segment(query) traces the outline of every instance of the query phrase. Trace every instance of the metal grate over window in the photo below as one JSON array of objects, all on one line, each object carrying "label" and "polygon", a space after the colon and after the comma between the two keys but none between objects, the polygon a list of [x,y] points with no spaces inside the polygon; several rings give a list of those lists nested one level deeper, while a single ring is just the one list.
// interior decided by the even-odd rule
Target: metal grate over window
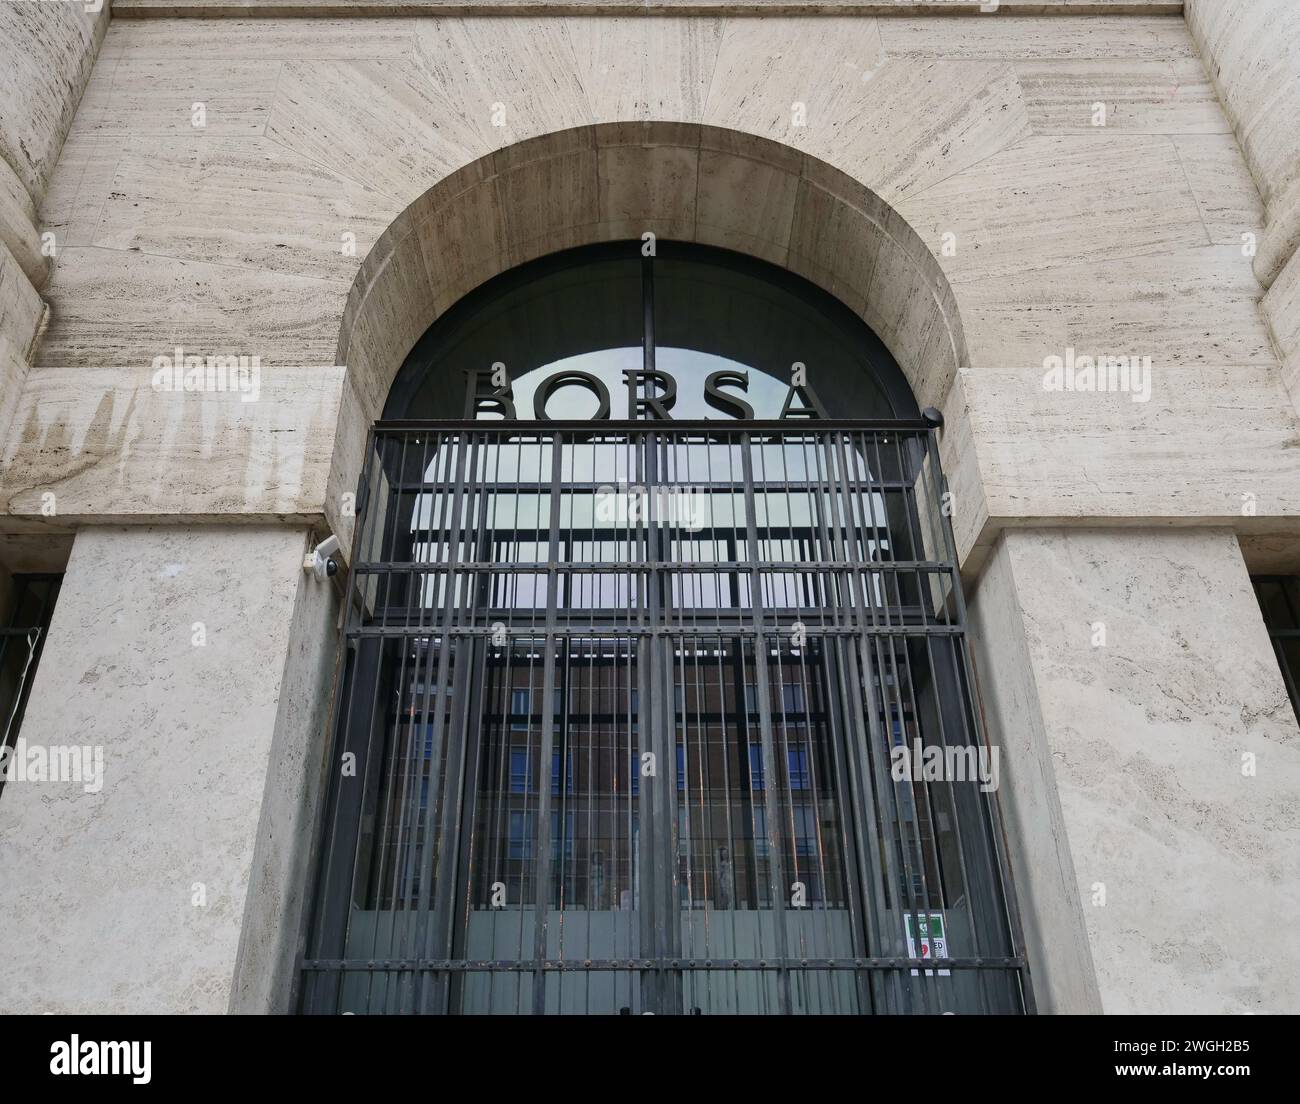
[{"label": "metal grate over window", "polygon": [[373,432],[358,519],[331,777],[299,987],[300,1009],[320,1013],[807,1013],[1025,1012],[1034,1010],[994,794],[972,777],[897,776],[898,748],[973,763],[984,747],[964,633],[964,609],[932,428],[924,422],[654,422],[380,423]]},{"label": "metal grate over window", "polygon": [[1257,576],[1252,580],[1292,705],[1300,720],[1300,576]]},{"label": "metal grate over window", "polygon": [[[8,615],[0,630],[0,747],[14,750],[62,578],[61,574],[19,574],[14,576],[7,604]],[[8,771],[0,768],[0,791],[4,787]]]}]

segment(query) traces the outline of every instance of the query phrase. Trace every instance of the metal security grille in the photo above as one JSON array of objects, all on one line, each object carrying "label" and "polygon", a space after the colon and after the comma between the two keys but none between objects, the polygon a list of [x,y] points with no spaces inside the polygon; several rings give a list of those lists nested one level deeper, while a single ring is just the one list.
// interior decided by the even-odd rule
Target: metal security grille
[{"label": "metal security grille", "polygon": [[[7,621],[0,628],[0,747],[14,750],[62,578],[61,574],[20,574],[13,577],[11,593],[6,595]],[[0,791],[4,786],[9,770],[0,768]]]},{"label": "metal security grille", "polygon": [[964,610],[932,428],[923,423],[791,422],[382,423],[374,430],[359,510],[332,774],[300,984],[302,1010],[329,1013],[856,1013],[1033,1011],[994,795],[976,779],[983,743],[963,631]]}]

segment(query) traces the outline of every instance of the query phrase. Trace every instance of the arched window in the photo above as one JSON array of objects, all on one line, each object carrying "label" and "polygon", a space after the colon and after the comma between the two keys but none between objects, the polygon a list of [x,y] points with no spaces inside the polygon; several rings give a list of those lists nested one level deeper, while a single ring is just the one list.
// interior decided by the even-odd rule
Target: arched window
[{"label": "arched window", "polygon": [[[561,372],[594,375],[609,393],[611,418],[629,418],[625,373],[655,369],[676,380],[678,387],[671,415],[678,420],[734,415],[735,405],[719,406],[705,400],[705,380],[715,372],[748,372],[746,391],[729,382],[718,389],[748,403],[757,418],[777,418],[787,397],[792,366],[801,363],[816,377],[813,389],[826,410],[845,418],[915,418],[919,412],[901,371],[879,339],[837,299],[784,269],[724,250],[662,241],[646,257],[639,242],[582,248],[546,257],[503,274],[464,299],[434,325],[412,351],[391,390],[384,417],[391,419],[446,419],[466,416],[465,378],[490,377],[492,364],[504,365],[512,381],[516,417],[536,418],[536,387]],[[554,418],[593,416],[600,400],[579,384],[554,391],[545,413]]]},{"label": "arched window", "polygon": [[507,272],[460,302],[416,344],[396,380],[362,481],[332,773],[299,992],[304,1011],[477,1013],[1004,1012],[1032,1009],[993,795],[999,767],[980,731],[963,631],[964,611],[934,438],[889,353],[859,319],[824,292],[778,268],[717,250],[661,242],[651,258],[634,242],[566,252]]}]

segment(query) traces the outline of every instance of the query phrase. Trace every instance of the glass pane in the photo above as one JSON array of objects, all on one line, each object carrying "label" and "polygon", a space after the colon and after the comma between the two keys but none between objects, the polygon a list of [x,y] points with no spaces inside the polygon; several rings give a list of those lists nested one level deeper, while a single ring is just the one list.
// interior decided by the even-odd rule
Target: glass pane
[{"label": "glass pane", "polygon": [[[779,958],[783,937],[788,958],[852,957],[856,952],[848,901],[844,822],[838,796],[842,784],[824,692],[824,649],[820,646],[774,653],[764,658],[772,763],[765,759],[755,650],[747,640],[697,638],[676,652],[679,837],[678,886],[684,956],[697,959],[758,961]],[[683,1010],[714,1014],[779,1012],[779,978],[770,971],[716,969],[691,973],[686,979]],[[808,970],[796,983],[795,1011],[861,1012],[853,976]],[[774,866],[770,840],[777,840],[781,866]]]},{"label": "glass pane", "polygon": [[[463,418],[471,373],[479,395],[496,390],[487,377],[499,367],[510,381],[509,408],[497,400],[476,405],[478,419],[537,418],[541,385],[563,373],[567,378],[545,394],[545,413],[554,420],[591,418],[605,401],[614,420],[655,415],[630,402],[628,374],[645,369],[646,300],[652,297],[655,370],[668,375],[659,381],[638,381],[638,398],[660,398],[674,420],[743,418],[745,405],[763,419],[817,408],[840,418],[890,418],[916,415],[915,404],[900,371],[881,342],[849,309],[822,290],[779,267],[714,248],[661,240],[656,257],[643,259],[639,241],[575,249],[528,264],[492,280],[459,303],[415,344],[392,389],[384,412],[387,418]],[[806,369],[809,390],[790,395],[791,370],[798,363]],[[714,381],[714,399],[706,399],[706,378],[717,372],[734,374]],[[574,380],[575,372],[592,378],[585,383]]]},{"label": "glass pane", "polygon": [[[543,726],[551,725],[548,903],[547,958],[558,961],[625,960],[640,955],[636,788],[635,653],[630,640],[606,639],[572,640],[556,649],[556,678],[550,718],[533,707],[542,700],[543,663],[539,649],[493,648],[486,659],[484,710],[476,722],[476,796],[468,878],[459,923],[467,957],[483,961],[531,960],[535,949],[536,889],[540,873],[538,841]],[[561,974],[546,977],[545,1007],[553,1013],[613,1013],[626,1006],[640,1011],[638,979],[627,971],[593,970],[571,979]],[[509,1013],[531,1010],[517,975],[501,972],[468,978],[453,1007],[464,1013]]]},{"label": "glass pane", "polygon": [[[893,404],[877,381],[877,373],[889,363],[888,356],[862,323],[837,302],[804,282],[780,278],[786,274],[724,251],[677,252],[669,242],[654,261],[654,300],[656,368],[673,374],[678,380],[678,401],[672,412],[675,418],[723,418],[732,416],[704,403],[703,382],[711,372],[749,370],[748,392],[729,386],[727,392],[746,399],[758,419],[778,419],[787,398],[793,364],[804,364],[814,394],[831,416],[847,418],[887,418],[895,416]],[[805,404],[797,397],[793,409]]]},{"label": "glass pane", "polygon": [[[409,418],[463,418],[467,373],[491,371],[494,365],[503,365],[513,385],[517,418],[534,419],[533,393],[543,378],[561,370],[597,373],[613,395],[624,395],[622,369],[642,367],[642,308],[640,251],[629,247],[624,256],[593,259],[581,252],[566,255],[540,267],[526,266],[493,282],[490,294],[469,296],[418,343],[389,399],[387,416]],[[546,408],[553,419],[590,417],[596,406],[592,395],[578,386],[558,389]]]}]

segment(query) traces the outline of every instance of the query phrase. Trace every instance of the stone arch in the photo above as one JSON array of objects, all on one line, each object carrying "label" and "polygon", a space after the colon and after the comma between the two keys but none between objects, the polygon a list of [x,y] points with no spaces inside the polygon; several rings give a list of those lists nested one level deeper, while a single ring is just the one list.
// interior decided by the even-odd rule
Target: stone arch
[{"label": "stone arch", "polygon": [[335,362],[348,368],[330,472],[326,518],[347,549],[352,521],[340,507],[360,476],[366,430],[380,412],[394,378],[410,349],[432,323],[463,295],[506,269],[563,248],[653,234],[668,238],[724,247],[780,265],[814,282],[849,306],[875,331],[897,360],[921,406],[941,406],[960,366],[969,362],[955,298],[936,258],[914,229],[871,189],[825,161],[766,138],[697,123],[645,121],[581,126],[525,140],[479,158],[436,183],[404,210],[382,234],[361,264],[346,303]]}]

